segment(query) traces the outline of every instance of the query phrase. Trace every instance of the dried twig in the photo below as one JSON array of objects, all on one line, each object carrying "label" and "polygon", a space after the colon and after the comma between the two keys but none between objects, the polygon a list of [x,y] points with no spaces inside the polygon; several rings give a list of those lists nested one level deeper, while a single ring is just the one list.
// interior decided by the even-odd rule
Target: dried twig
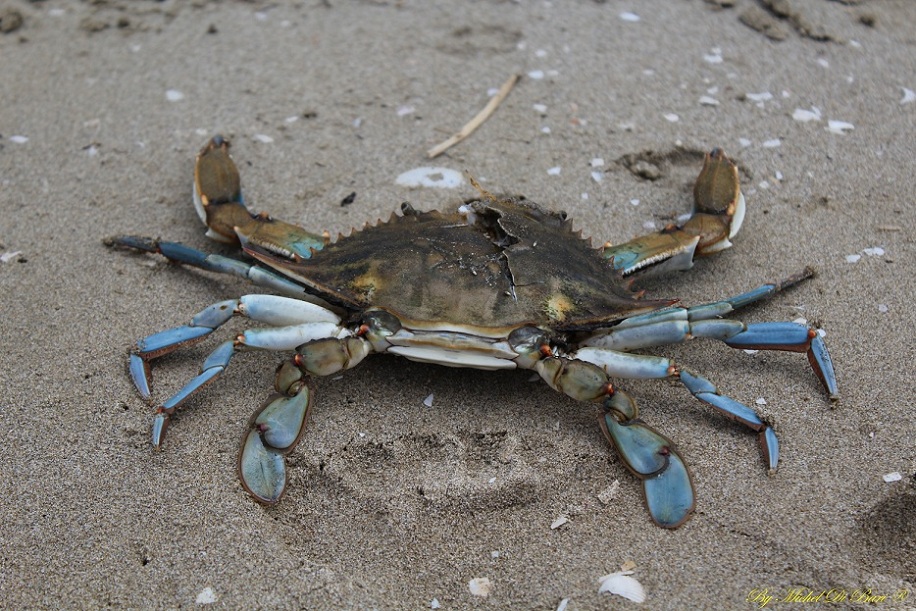
[{"label": "dried twig", "polygon": [[497,94],[492,97],[484,108],[470,121],[455,134],[445,141],[429,150],[427,154],[429,158],[434,158],[456,144],[462,141],[477,129],[482,123],[486,121],[499,105],[507,96],[517,82],[519,77],[517,74],[513,74],[509,78],[500,88]]}]

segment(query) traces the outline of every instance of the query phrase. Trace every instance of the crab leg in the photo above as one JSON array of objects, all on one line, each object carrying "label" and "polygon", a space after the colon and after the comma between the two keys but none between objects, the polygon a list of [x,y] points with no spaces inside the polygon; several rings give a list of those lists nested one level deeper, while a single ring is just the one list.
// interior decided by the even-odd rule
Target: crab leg
[{"label": "crab leg", "polygon": [[778,461],[778,442],[772,429],[749,407],[727,396],[720,394],[714,385],[705,378],[681,369],[670,359],[654,356],[638,355],[592,347],[584,347],[569,356],[579,360],[597,365],[611,377],[638,379],[655,379],[673,377],[678,379],[696,398],[713,407],[730,419],[741,423],[757,432],[764,459],[771,471],[776,468]]},{"label": "crab leg", "polygon": [[652,519],[660,526],[673,529],[684,523],[693,512],[695,495],[689,472],[683,460],[676,451],[672,442],[639,420],[635,402],[624,392],[612,386],[606,373],[598,366],[583,360],[551,355],[538,360],[532,367],[551,387],[575,399],[585,401],[603,401],[606,411],[601,421],[602,428],[607,438],[615,447],[629,470],[642,480],[645,498]]},{"label": "crab leg", "polygon": [[[129,366],[132,379],[141,396],[149,399],[151,378],[148,361],[199,341],[227,322],[234,315],[241,315],[254,321],[276,326],[288,326],[327,323],[335,326],[341,322],[337,315],[323,307],[296,299],[271,295],[259,295],[255,294],[212,304],[194,316],[188,325],[162,331],[138,340],[135,351],[131,353]],[[266,330],[248,330],[244,335],[253,347],[266,347],[258,344],[265,342]]]},{"label": "crab leg", "polygon": [[625,276],[640,272],[644,274],[688,269],[692,267],[695,256],[704,256],[726,249],[732,245],[730,241],[740,229],[745,214],[745,199],[740,190],[737,166],[719,149],[713,149],[707,156],[694,188],[694,208],[691,218],[680,227],[671,225],[658,232],[639,237],[617,246],[606,246],[603,253],[606,258],[612,260],[613,267]]},{"label": "crab leg", "polygon": [[630,396],[618,389],[605,403],[606,411],[600,422],[604,434],[617,450],[628,469],[642,480],[645,500],[652,519],[660,526],[673,529],[683,524],[692,514],[695,504],[695,495],[690,474],[685,463],[669,440],[637,418],[637,411],[635,403]]},{"label": "crab leg", "polygon": [[805,269],[778,282],[764,284],[749,291],[722,300],[694,306],[687,308],[690,320],[701,320],[725,316],[737,310],[762,300],[767,299],[780,292],[810,278],[814,277],[816,271],[811,267],[806,267]]},{"label": "crab leg", "polygon": [[[267,214],[253,214],[245,205],[240,186],[239,172],[229,153],[230,141],[216,135],[200,152],[196,160],[193,189],[193,200],[199,216],[208,227],[206,235],[217,241],[235,244],[246,244],[292,260],[308,259],[314,251],[321,250],[328,242],[328,236],[313,233],[295,225],[271,218]],[[208,254],[179,243],[138,236],[117,236],[105,240],[106,244],[113,247],[122,247],[160,254],[173,261],[211,271],[243,277],[260,285],[321,305],[327,304],[305,292],[302,287],[279,274],[256,264],[250,264],[216,254]]]},{"label": "crab leg", "polygon": [[276,327],[267,329],[248,329],[232,340],[226,341],[210,354],[203,364],[199,374],[158,407],[153,427],[153,446],[161,447],[171,414],[192,395],[219,376],[226,368],[236,352],[246,347],[274,350],[288,350],[315,339],[350,334],[348,330],[340,326],[340,318],[334,313],[313,304],[290,298],[267,295],[247,295],[237,299],[215,303],[194,316],[190,324],[160,332],[138,341],[136,350],[130,357],[130,373],[136,387],[144,399],[150,396],[151,372],[147,361],[201,340],[228,321],[235,314]]},{"label": "crab leg", "polygon": [[304,432],[311,406],[313,391],[309,383],[309,375],[327,375],[356,366],[373,350],[369,341],[361,337],[318,339],[300,347],[297,354],[278,368],[274,385],[279,394],[271,395],[252,417],[249,430],[244,437],[238,461],[239,478],[246,491],[259,502],[266,504],[276,504],[284,494],[287,481],[285,458],[296,446]]},{"label": "crab leg", "polygon": [[245,348],[272,350],[297,350],[297,354],[278,369],[274,386],[278,393],[268,398],[252,417],[250,427],[243,441],[238,464],[239,476],[244,487],[257,501],[269,504],[276,503],[284,493],[287,479],[284,457],[293,450],[304,432],[312,400],[312,392],[307,375],[328,375],[355,366],[372,351],[372,344],[339,324],[341,319],[328,310],[299,300],[269,295],[248,295],[238,299],[216,303],[196,315],[190,325],[158,333],[138,342],[138,352],[131,356],[131,373],[138,388],[149,393],[149,369],[145,361],[201,339],[229,320],[234,313],[274,327],[245,330],[234,339],[224,342],[207,357],[198,375],[157,408],[153,426],[152,439],[154,447],[161,447],[172,413],[191,396],[223,373],[236,353]]},{"label": "crab leg", "polygon": [[[678,343],[697,337],[716,339],[733,348],[806,352],[812,368],[832,400],[838,400],[837,380],[825,342],[815,330],[797,323],[783,322],[771,322],[746,324],[737,320],[707,319],[719,312],[732,307],[732,302],[724,301],[696,308],[674,308],[626,320],[605,334],[588,338],[581,345],[617,352]],[[631,359],[617,358],[622,363],[647,363],[655,357],[631,355]]]},{"label": "crab leg", "polygon": [[177,242],[164,241],[148,237],[127,235],[111,237],[105,240],[106,245],[115,248],[127,248],[161,255],[176,263],[188,265],[208,271],[231,275],[250,281],[257,285],[303,300],[320,305],[327,305],[324,301],[305,292],[302,286],[271,270],[260,265],[249,263],[221,255],[204,252]]}]

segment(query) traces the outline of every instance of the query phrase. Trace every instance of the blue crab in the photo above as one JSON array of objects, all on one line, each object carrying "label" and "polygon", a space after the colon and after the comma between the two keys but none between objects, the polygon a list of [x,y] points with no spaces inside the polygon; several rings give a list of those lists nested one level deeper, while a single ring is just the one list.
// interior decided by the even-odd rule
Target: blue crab
[{"label": "blue crab", "polygon": [[657,525],[676,529],[693,514],[695,494],[687,464],[669,439],[641,421],[634,400],[612,380],[623,378],[677,380],[696,398],[757,433],[768,469],[777,468],[779,446],[773,429],[749,407],[721,393],[712,382],[664,357],[639,354],[632,351],[699,338],[718,339],[733,348],[804,351],[831,399],[837,398],[837,381],[825,343],[815,330],[788,321],[747,324],[723,317],[810,276],[811,270],[724,300],[691,307],[679,306],[677,300],[645,300],[628,288],[633,277],[651,272],[691,268],[695,257],[728,248],[746,213],[735,164],[719,149],[708,154],[694,188],[695,209],[688,221],[616,246],[593,247],[572,230],[565,213],[551,212],[522,197],[496,197],[478,186],[479,197],[464,202],[453,212],[418,212],[405,202],[399,215],[332,242],[330,238],[249,210],[243,202],[238,171],[229,153],[229,142],[217,135],[198,154],[194,178],[194,203],[210,238],[239,245],[255,263],[205,253],[178,243],[135,236],[112,237],[108,244],[162,255],[174,262],[243,277],[283,295],[254,294],[215,303],[194,316],[189,324],[139,339],[130,356],[130,376],[143,398],[151,398],[150,360],[206,338],[235,315],[262,324],[220,344],[205,360],[198,375],[155,409],[151,443],[159,449],[174,411],[205,385],[221,375],[239,350],[257,349],[295,352],[277,370],[274,393],[254,413],[241,444],[237,468],[243,488],[260,503],[276,504],[287,490],[286,458],[302,437],[313,401],[312,376],[326,376],[354,367],[370,354],[391,353],[419,362],[487,370],[526,369],[536,372],[548,386],[577,400],[602,405],[601,428],[631,472],[641,479],[649,513]]}]

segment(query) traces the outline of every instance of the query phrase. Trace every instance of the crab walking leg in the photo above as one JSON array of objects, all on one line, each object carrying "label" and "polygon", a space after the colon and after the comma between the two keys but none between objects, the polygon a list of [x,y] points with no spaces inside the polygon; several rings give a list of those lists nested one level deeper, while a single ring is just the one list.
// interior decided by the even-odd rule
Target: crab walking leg
[{"label": "crab walking leg", "polygon": [[199,374],[189,381],[177,392],[159,406],[154,419],[152,443],[155,448],[161,447],[171,415],[189,398],[224,372],[235,353],[245,348],[257,348],[276,351],[289,350],[318,338],[330,338],[335,342],[337,337],[350,334],[350,331],[333,323],[323,322],[310,322],[301,324],[267,329],[254,329],[246,330],[235,339],[224,342],[206,359]]},{"label": "crab walking leg", "polygon": [[112,237],[105,240],[105,244],[113,248],[126,248],[161,255],[171,261],[205,270],[234,276],[250,281],[255,284],[303,300],[325,306],[323,301],[305,292],[302,286],[265,267],[216,254],[207,253],[177,242],[164,241],[148,237],[124,235]]},{"label": "crab walking leg", "polygon": [[788,322],[770,322],[746,324],[740,321],[712,318],[710,312],[725,309],[719,305],[731,307],[731,302],[724,301],[700,307],[699,311],[692,308],[673,308],[626,320],[606,333],[586,339],[581,345],[613,351],[627,351],[650,347],[680,343],[689,339],[701,337],[719,340],[734,348],[802,352],[806,353],[812,368],[832,400],[839,399],[836,375],[825,342],[815,330],[801,324]]},{"label": "crab walking leg", "polygon": [[239,478],[246,491],[259,502],[272,505],[278,502],[285,492],[287,480],[285,457],[295,448],[304,432],[312,403],[313,390],[309,383],[309,375],[327,375],[356,366],[373,350],[371,344],[361,337],[318,339],[300,347],[297,354],[278,368],[275,383],[278,393],[271,396],[254,414],[243,440],[238,461]]},{"label": "crab walking leg", "polygon": [[208,356],[197,375],[157,408],[153,426],[152,442],[155,448],[161,447],[170,418],[177,408],[195,393],[221,375],[236,352],[246,347],[274,350],[288,350],[318,338],[337,337],[350,334],[349,330],[339,325],[340,319],[334,313],[312,304],[289,298],[267,295],[246,295],[237,300],[218,302],[206,308],[193,318],[191,324],[161,332],[138,341],[137,352],[131,354],[130,363],[131,376],[140,393],[147,399],[150,395],[150,369],[147,361],[202,339],[224,324],[234,315],[242,315],[254,321],[276,326],[275,328],[246,330],[235,339],[224,342]]},{"label": "crab walking leg", "polygon": [[[227,322],[233,315],[240,315],[255,321],[274,326],[319,325],[323,323],[335,327],[342,321],[336,314],[318,305],[287,297],[254,294],[212,304],[194,316],[189,324],[159,332],[137,341],[135,352],[131,352],[129,370],[133,381],[141,396],[148,399],[151,393],[151,374],[148,361],[199,341]],[[246,332],[252,341],[266,341],[258,336],[265,335],[266,331],[251,330]],[[315,329],[305,328],[309,333],[330,331],[330,327],[319,327]],[[284,336],[289,337],[291,332],[285,331]],[[304,342],[295,343],[292,348]]]},{"label": "crab walking leg", "polygon": [[635,403],[628,395],[612,386],[606,373],[597,365],[581,360],[555,356],[546,356],[533,364],[533,369],[553,388],[575,399],[585,401],[603,401],[607,412],[600,423],[607,438],[615,447],[629,470],[642,480],[646,502],[652,519],[661,527],[676,528],[685,522],[693,512],[695,495],[690,475],[683,460],[677,453],[669,440],[640,421]]},{"label": "crab walking leg", "polygon": [[593,346],[625,351],[666,345],[683,342],[694,335],[691,330],[691,323],[724,317],[739,309],[770,297],[779,292],[813,276],[815,271],[810,267],[777,283],[767,283],[741,294],[721,300],[689,307],[671,307],[628,318],[608,330],[600,332],[583,341],[581,345]]},{"label": "crab walking leg", "polygon": [[694,207],[692,215],[681,227],[669,226],[658,232],[639,237],[616,246],[606,245],[603,253],[605,258],[613,260],[613,267],[625,276],[639,272],[643,274],[690,269],[696,256],[708,255],[730,247],[730,241],[740,229],[745,213],[745,199],[740,190],[737,166],[719,149],[715,149],[706,155],[703,167],[694,186]]},{"label": "crab walking leg", "polygon": [[703,320],[725,316],[739,309],[768,298],[799,283],[814,277],[816,271],[811,267],[806,267],[805,269],[778,282],[772,283],[766,283],[749,291],[721,300],[698,305],[687,308],[690,320]]},{"label": "crab walking leg", "polygon": [[774,432],[751,408],[727,396],[720,394],[713,384],[701,376],[682,370],[671,360],[663,357],[639,355],[592,347],[584,347],[569,356],[598,366],[611,377],[638,379],[655,379],[675,377],[698,399],[710,405],[730,419],[741,423],[757,432],[764,459],[771,470],[777,468],[778,458],[778,442]]}]

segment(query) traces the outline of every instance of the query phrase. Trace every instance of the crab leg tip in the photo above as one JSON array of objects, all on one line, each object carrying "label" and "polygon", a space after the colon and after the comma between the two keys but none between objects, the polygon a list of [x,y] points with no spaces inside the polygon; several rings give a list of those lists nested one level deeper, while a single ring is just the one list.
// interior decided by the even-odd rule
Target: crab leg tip
[{"label": "crab leg tip", "polygon": [[811,339],[807,354],[810,363],[816,374],[821,381],[831,401],[838,401],[839,395],[836,375],[832,364],[832,360],[827,349],[826,344],[820,335],[815,332],[814,336]]},{"label": "crab leg tip", "polygon": [[148,362],[139,355],[131,352],[129,362],[129,370],[130,376],[135,386],[142,398],[148,400],[151,396],[151,372]]},{"label": "crab leg tip", "polygon": [[777,470],[779,454],[779,444],[777,436],[771,427],[767,427],[759,433],[758,438],[765,462],[766,462],[771,473]]},{"label": "crab leg tip", "polygon": [[168,412],[161,411],[161,407],[154,419],[152,431],[152,444],[155,449],[161,449],[169,422],[170,416]]}]

